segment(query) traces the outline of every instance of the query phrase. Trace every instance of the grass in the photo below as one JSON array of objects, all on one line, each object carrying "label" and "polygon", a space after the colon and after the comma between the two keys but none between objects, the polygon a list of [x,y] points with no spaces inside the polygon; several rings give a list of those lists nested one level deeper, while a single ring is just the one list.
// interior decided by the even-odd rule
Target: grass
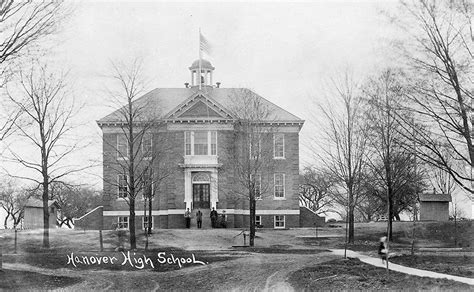
[{"label": "grass", "polygon": [[461,283],[444,279],[436,279],[424,277],[418,277],[391,271],[387,274],[386,270],[381,268],[377,268],[361,262],[357,259],[340,259],[323,263],[316,266],[304,268],[293,273],[289,278],[289,282],[297,291],[304,290],[310,291],[315,290],[367,290],[377,291],[384,290],[417,290],[421,288],[424,290],[469,290],[471,286]]},{"label": "grass", "polygon": [[391,262],[402,265],[430,271],[469,278],[473,278],[474,274],[474,261],[473,257],[465,255],[452,255],[448,256],[439,254],[437,255],[421,255],[407,256],[409,255],[395,257],[390,259]]},{"label": "grass", "polygon": [[61,288],[65,288],[71,285],[81,282],[81,278],[73,277],[46,275],[39,273],[34,272],[22,271],[10,270],[6,269],[1,271],[0,272],[0,278],[2,279],[0,282],[0,290],[9,290],[13,287],[17,290],[48,290]]}]

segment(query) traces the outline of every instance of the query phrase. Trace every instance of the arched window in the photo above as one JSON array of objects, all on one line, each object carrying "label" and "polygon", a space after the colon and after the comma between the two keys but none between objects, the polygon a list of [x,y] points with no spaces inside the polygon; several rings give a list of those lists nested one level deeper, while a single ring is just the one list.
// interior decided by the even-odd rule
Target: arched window
[{"label": "arched window", "polygon": [[210,183],[210,176],[209,174],[204,172],[199,172],[201,173],[197,173],[193,176],[192,181],[194,183]]}]

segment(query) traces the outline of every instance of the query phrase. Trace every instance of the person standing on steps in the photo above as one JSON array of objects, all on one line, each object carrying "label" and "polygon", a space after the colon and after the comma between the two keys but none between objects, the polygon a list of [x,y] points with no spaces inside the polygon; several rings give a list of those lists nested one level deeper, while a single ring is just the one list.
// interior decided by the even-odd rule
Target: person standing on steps
[{"label": "person standing on steps", "polygon": [[202,228],[202,213],[198,208],[197,214],[196,212],[197,228],[200,228],[198,229]]},{"label": "person standing on steps", "polygon": [[216,228],[216,224],[218,216],[218,214],[214,207],[213,206],[211,213],[210,211],[211,224],[212,228]]},{"label": "person standing on steps", "polygon": [[191,217],[191,213],[188,207],[187,210],[184,215],[186,224],[186,228],[190,229],[188,228],[190,228]]}]

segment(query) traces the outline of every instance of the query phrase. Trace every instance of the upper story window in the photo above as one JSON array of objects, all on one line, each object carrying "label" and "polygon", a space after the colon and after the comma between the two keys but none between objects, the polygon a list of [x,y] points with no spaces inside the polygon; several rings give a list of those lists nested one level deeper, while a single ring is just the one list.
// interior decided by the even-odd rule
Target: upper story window
[{"label": "upper story window", "polygon": [[253,175],[253,173],[250,177],[251,181],[254,185],[255,197],[255,199],[261,199],[261,176],[262,175],[258,174]]},{"label": "upper story window", "polygon": [[217,155],[217,131],[185,131],[185,155]]},{"label": "upper story window", "polygon": [[285,143],[284,138],[284,134],[282,133],[278,133],[274,134],[274,158],[285,158],[285,152],[284,145]]},{"label": "upper story window", "polygon": [[275,173],[274,176],[274,198],[277,199],[283,199],[285,196],[285,174],[281,173]]},{"label": "upper story window", "polygon": [[118,175],[117,181],[118,189],[118,197],[121,198],[127,198],[128,194],[128,176],[126,175]]},{"label": "upper story window", "polygon": [[261,147],[261,141],[259,137],[256,137],[256,135],[249,134],[248,138],[249,140],[249,148],[250,158],[253,159],[258,159],[260,155]]},{"label": "upper story window", "polygon": [[150,169],[148,169],[142,173],[142,199],[149,198],[147,199],[153,198],[154,186],[153,175],[153,171],[150,167]]},{"label": "upper story window", "polygon": [[117,152],[117,158],[120,159],[128,159],[128,143],[126,135],[120,134],[118,134],[117,137],[117,148],[116,146]]},{"label": "upper story window", "polygon": [[152,155],[153,141],[153,137],[151,133],[145,133],[142,138],[142,149],[143,157],[150,159],[151,159]]}]

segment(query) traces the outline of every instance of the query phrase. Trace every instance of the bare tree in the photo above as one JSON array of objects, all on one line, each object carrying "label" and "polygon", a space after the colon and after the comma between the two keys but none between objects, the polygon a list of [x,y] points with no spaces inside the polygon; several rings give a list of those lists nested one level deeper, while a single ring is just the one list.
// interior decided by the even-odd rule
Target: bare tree
[{"label": "bare tree", "polygon": [[0,185],[1,188],[0,193],[0,207],[2,207],[7,214],[4,220],[4,228],[7,229],[8,227],[8,221],[11,217],[13,223],[13,227],[16,228],[20,222],[23,217],[25,203],[32,194],[26,190],[18,188],[13,186],[11,181],[5,184]]},{"label": "bare tree", "polygon": [[[398,24],[402,26],[409,38],[402,48],[411,71],[406,81],[410,89],[405,92],[406,98],[411,102],[406,109],[417,120],[417,124],[407,122],[407,126],[417,125],[407,132],[411,134],[411,139],[416,143],[417,155],[419,159],[439,168],[450,175],[459,185],[470,193],[474,193],[473,185],[472,170],[474,166],[474,147],[472,139],[472,122],[474,82],[473,76],[474,40],[472,28],[473,4],[471,0],[451,1],[422,0],[403,3],[402,16],[398,20]],[[458,161],[453,165],[448,161]],[[450,151],[444,151],[447,146]]]},{"label": "bare tree", "polygon": [[270,182],[273,180],[274,171],[273,140],[274,126],[271,125],[272,118],[271,111],[268,106],[262,98],[248,89],[236,89],[233,93],[232,99],[236,102],[229,108],[235,120],[234,125],[234,142],[229,150],[233,155],[233,170],[238,183],[235,187],[234,192],[239,198],[243,198],[249,202],[249,208],[250,216],[249,220],[250,234],[250,238],[249,242],[250,246],[254,246],[255,232],[255,217],[257,206],[257,201],[262,198],[270,195],[268,191]]},{"label": "bare tree", "polygon": [[330,175],[327,171],[323,171],[310,167],[306,167],[301,175],[300,190],[300,204],[315,212],[317,214],[323,214],[331,210],[334,206],[334,199],[331,195],[331,189],[334,185],[334,182]]},{"label": "bare tree", "polygon": [[[138,59],[134,59],[131,64],[117,63],[112,63],[113,72],[111,76],[115,83],[115,90],[110,90],[109,94],[113,104],[121,107],[109,117],[116,123],[118,131],[116,138],[111,141],[104,139],[104,143],[112,149],[110,157],[103,157],[109,160],[108,166],[115,173],[110,177],[104,177],[104,182],[114,188],[119,189],[119,196],[126,201],[129,207],[129,219],[130,245],[131,249],[136,249],[136,235],[135,224],[137,195],[143,194],[145,199],[151,199],[153,192],[151,192],[153,183],[158,184],[157,178],[162,178],[162,174],[154,172],[154,164],[155,160],[153,140],[157,138],[158,129],[162,125],[159,119],[160,111],[155,108],[151,109],[150,104],[146,98],[139,99],[144,92],[145,86],[142,69],[142,62]],[[118,180],[116,175],[120,176]]]},{"label": "bare tree", "polygon": [[[18,66],[19,61],[24,56],[31,57],[34,51],[38,51],[39,45],[50,35],[56,33],[62,20],[69,14],[65,6],[63,1],[40,2],[4,0],[0,2],[0,87],[3,87],[15,71]],[[12,111],[4,112],[0,123],[0,142],[15,128],[14,123],[21,113],[17,109]]]},{"label": "bare tree", "polygon": [[404,93],[404,89],[398,81],[396,72],[392,70],[385,70],[377,77],[368,81],[364,89],[364,93],[368,105],[367,112],[367,117],[370,123],[369,142],[372,154],[370,156],[370,164],[374,179],[379,182],[378,184],[385,193],[375,192],[384,197],[386,202],[388,223],[388,238],[391,239],[392,235],[392,220],[404,209],[414,205],[414,201],[416,190],[416,186],[419,182],[415,174],[415,164],[413,158],[413,148],[411,142],[406,140],[405,128],[400,124],[409,118],[400,119],[403,115],[401,101]]},{"label": "bare tree", "polygon": [[313,151],[317,158],[331,174],[335,179],[334,195],[338,200],[346,209],[348,229],[348,236],[346,242],[354,242],[354,210],[359,201],[366,167],[367,146],[366,125],[364,121],[361,100],[358,94],[358,86],[352,78],[351,73],[345,71],[340,77],[340,79],[331,79],[331,87],[330,91],[332,95],[326,106],[320,105],[323,120],[319,125],[323,134],[314,143],[312,147]]},{"label": "bare tree", "polygon": [[[76,108],[72,97],[68,95],[66,80],[64,75],[49,73],[47,67],[35,62],[32,69],[26,72],[22,71],[18,73],[18,84],[8,86],[8,97],[13,106],[19,109],[21,114],[14,124],[20,140],[30,144],[33,149],[28,153],[21,153],[18,149],[22,147],[9,147],[10,160],[23,167],[23,174],[10,174],[15,177],[28,180],[37,184],[42,190],[44,231],[43,236],[43,247],[49,248],[49,211],[48,204],[50,184],[61,180],[68,175],[86,168],[65,164],[64,160],[80,146],[79,142],[69,135],[73,128],[72,121]],[[31,175],[25,174],[31,171]]]}]

